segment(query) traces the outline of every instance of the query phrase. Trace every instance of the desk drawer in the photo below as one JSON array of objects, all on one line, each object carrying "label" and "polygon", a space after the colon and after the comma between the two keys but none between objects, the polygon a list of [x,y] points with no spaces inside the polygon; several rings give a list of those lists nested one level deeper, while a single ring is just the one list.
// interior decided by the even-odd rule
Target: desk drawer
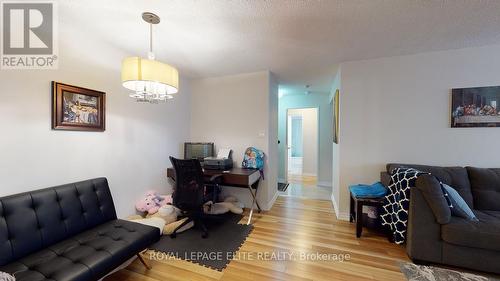
[{"label": "desk drawer", "polygon": [[231,186],[241,186],[246,187],[251,185],[258,181],[260,178],[260,173],[261,172],[257,171],[249,175],[235,174],[230,173],[228,174],[223,174],[223,178],[222,185]]}]

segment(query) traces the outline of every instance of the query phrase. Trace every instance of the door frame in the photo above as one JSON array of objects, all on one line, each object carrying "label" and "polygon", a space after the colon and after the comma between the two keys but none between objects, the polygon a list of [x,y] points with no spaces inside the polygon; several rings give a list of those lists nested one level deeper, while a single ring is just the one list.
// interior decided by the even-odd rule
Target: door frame
[{"label": "door frame", "polygon": [[301,106],[297,107],[291,107],[286,109],[285,116],[285,139],[284,168],[284,179],[287,184],[288,182],[288,154],[289,150],[288,137],[288,122],[289,110],[304,109],[316,109],[317,117],[317,144],[316,159],[317,163],[316,170],[316,177],[320,176],[319,175],[319,166],[320,162],[319,158],[320,144],[320,107],[318,106],[306,106],[302,107]]}]

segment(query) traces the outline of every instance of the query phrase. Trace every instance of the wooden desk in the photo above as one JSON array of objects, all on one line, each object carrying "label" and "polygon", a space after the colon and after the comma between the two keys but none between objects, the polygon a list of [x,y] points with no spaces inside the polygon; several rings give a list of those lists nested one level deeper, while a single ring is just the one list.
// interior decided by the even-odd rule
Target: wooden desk
[{"label": "wooden desk", "polygon": [[[215,170],[204,169],[203,171],[206,178],[216,175],[222,175],[221,185],[231,187],[247,188],[250,192],[252,196],[252,204],[250,213],[249,218],[247,224],[250,224],[254,209],[254,205],[256,205],[259,213],[262,211],[256,198],[258,186],[260,182],[261,176],[259,171],[253,169],[233,168],[227,171]],[[173,168],[167,168],[167,176],[175,181],[175,172]]]}]

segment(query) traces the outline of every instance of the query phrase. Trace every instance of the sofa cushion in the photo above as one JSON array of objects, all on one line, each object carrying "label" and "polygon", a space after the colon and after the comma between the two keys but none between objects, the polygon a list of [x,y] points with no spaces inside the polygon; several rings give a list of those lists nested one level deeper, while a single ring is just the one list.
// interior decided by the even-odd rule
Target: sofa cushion
[{"label": "sofa cushion", "polygon": [[468,247],[485,249],[489,250],[500,251],[500,211],[479,211],[475,210],[474,212],[479,221],[473,221],[458,217],[452,217],[450,223],[441,226],[443,240],[451,244]]},{"label": "sofa cushion", "polygon": [[0,271],[4,271],[13,274],[17,280],[96,280],[102,277],[110,271],[153,243],[159,240],[160,234],[157,228],[122,220],[110,221],[30,255],[4,266],[0,267]]},{"label": "sofa cushion", "polygon": [[441,188],[441,184],[434,175],[425,174],[418,177],[416,181],[416,187],[420,190],[433,213],[436,220],[440,224],[445,224],[450,222],[451,216],[451,211],[448,203],[446,200]]},{"label": "sofa cushion", "polygon": [[482,210],[491,210],[500,211],[500,168],[492,169],[483,168],[467,167],[469,178],[471,183],[471,187],[472,193],[474,197],[474,205],[475,209]]},{"label": "sofa cushion", "polygon": [[471,191],[471,185],[469,179],[468,174],[466,169],[462,167],[447,167],[431,166],[423,165],[405,164],[401,164],[389,163],[386,168],[389,173],[394,169],[400,167],[414,168],[421,171],[430,173],[439,179],[438,180],[451,186],[455,188],[471,209],[474,209],[474,205],[473,198]]}]

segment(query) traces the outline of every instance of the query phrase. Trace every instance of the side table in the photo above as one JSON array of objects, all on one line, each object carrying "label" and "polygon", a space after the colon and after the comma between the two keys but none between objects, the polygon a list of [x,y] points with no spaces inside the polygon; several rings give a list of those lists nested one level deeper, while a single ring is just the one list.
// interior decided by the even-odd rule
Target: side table
[{"label": "side table", "polygon": [[357,238],[361,237],[363,222],[362,210],[363,206],[372,206],[377,207],[377,210],[381,208],[383,204],[384,197],[374,198],[359,198],[354,195],[351,191],[350,194],[350,222],[356,221],[356,236]]}]

